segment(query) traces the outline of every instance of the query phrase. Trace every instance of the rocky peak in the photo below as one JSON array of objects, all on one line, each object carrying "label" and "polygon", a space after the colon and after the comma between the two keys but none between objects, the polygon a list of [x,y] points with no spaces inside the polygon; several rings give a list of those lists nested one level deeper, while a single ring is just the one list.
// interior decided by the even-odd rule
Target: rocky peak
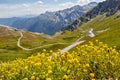
[{"label": "rocky peak", "polygon": [[104,1],[100,3],[95,7],[84,15],[76,20],[71,24],[65,27],[63,30],[68,30],[72,31],[78,27],[78,25],[82,23],[83,22],[88,21],[93,18],[97,16],[98,15],[106,13],[106,17],[110,16],[114,14],[118,11],[120,10],[120,0],[108,0]]}]

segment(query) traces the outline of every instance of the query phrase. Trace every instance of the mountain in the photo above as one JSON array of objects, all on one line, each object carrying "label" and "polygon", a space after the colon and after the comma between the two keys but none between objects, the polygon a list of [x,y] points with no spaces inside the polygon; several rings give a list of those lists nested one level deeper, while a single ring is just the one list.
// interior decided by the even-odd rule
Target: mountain
[{"label": "mountain", "polygon": [[[0,52],[0,60],[2,61],[0,65],[1,67],[0,71],[2,75],[7,76],[5,77],[0,77],[4,80],[15,79],[15,80],[20,79],[20,80],[25,79],[25,80],[32,79],[45,79],[46,76],[39,76],[44,73],[43,72],[43,71],[51,77],[48,78],[48,75],[46,79],[56,79],[56,80],[60,79],[73,79],[78,80],[83,79],[88,80],[93,78],[97,80],[99,79],[114,80],[119,80],[120,64],[120,37],[120,12],[118,12],[113,15],[108,17],[104,17],[106,16],[105,14],[99,15],[94,18],[90,21],[81,25],[77,29],[72,32],[71,31],[67,31],[63,34],[56,37],[51,41],[59,41],[60,42],[64,40],[64,44],[67,40],[69,42],[77,37],[78,38],[71,43],[77,43],[82,40],[85,40],[86,42],[77,46],[69,51],[65,53],[61,54],[57,51],[52,51],[55,49],[62,49],[59,47],[64,45],[55,45],[51,48],[48,48],[51,46],[47,46],[47,49],[42,49],[44,50],[38,49],[37,51],[38,55],[35,55],[36,52],[32,51],[30,51],[29,55],[34,54],[26,59],[22,59],[20,58],[25,58],[26,52],[16,51],[14,48],[12,52],[10,48],[9,51],[3,51],[6,48],[0,49],[2,52]],[[25,41],[25,44],[33,44],[35,45],[39,43],[34,41],[33,42],[29,42],[29,40],[37,40],[41,41],[41,39],[39,38],[35,38],[36,35],[29,33],[24,32],[24,36],[22,39],[21,43]],[[3,39],[5,40],[0,39],[0,44],[6,44],[10,43],[9,46],[10,47],[12,43],[16,44],[17,38],[18,40],[20,34],[15,34],[15,32],[13,32],[14,37],[18,35],[18,36],[14,42],[13,38],[7,37]],[[10,61],[13,56],[19,59],[12,61]],[[3,30],[1,35],[4,37],[3,33],[7,30]],[[57,39],[61,36],[65,36],[60,39],[61,40]],[[8,72],[8,71],[12,74],[10,78]],[[44,45],[45,44],[47,40],[43,41]],[[6,62],[2,62],[6,60],[7,57],[8,61]],[[65,68],[62,69],[58,67],[60,67],[60,66]],[[50,68],[50,71],[48,71],[48,68]],[[77,76],[76,74],[76,70],[78,74]],[[65,74],[65,78],[63,78],[64,74]],[[72,73],[74,75],[71,75],[71,71]],[[56,73],[58,75],[53,75]],[[72,46],[68,46],[69,48]],[[35,73],[33,76],[33,72]],[[92,36],[89,35],[93,34],[92,35]],[[82,69],[85,68],[85,70]],[[54,72],[54,74],[51,73]],[[51,43],[50,39],[49,40]],[[118,51],[115,50],[117,49]],[[25,76],[22,75],[24,74]]]},{"label": "mountain", "polygon": [[81,17],[76,20],[71,24],[67,26],[62,30],[64,31],[63,35],[67,33],[65,32],[69,32],[70,35],[74,34],[78,34],[79,33],[83,36],[86,41],[86,42],[91,41],[99,40],[105,43],[109,46],[111,47],[116,46],[116,49],[119,50],[120,50],[120,42],[119,44],[120,38],[120,32],[119,34],[120,30],[120,0],[107,0],[105,1],[100,3],[94,8],[85,14]]},{"label": "mountain", "polygon": [[98,3],[94,2],[90,2],[89,4],[83,6],[82,5],[83,9],[88,10],[90,10],[96,6],[97,6]]},{"label": "mountain", "polygon": [[[78,33],[82,35],[77,38],[81,37],[83,37],[73,43],[77,43],[82,40],[86,40],[86,43],[81,44],[77,46],[71,50],[66,52],[67,53],[60,54],[60,50],[56,52],[56,50],[54,53],[53,49],[54,49],[59,46],[54,46],[52,49],[53,50],[46,49],[44,49],[36,55],[35,54],[25,59],[21,59],[19,53],[19,58],[13,61],[10,61],[4,62],[6,57],[2,56],[1,58],[2,53],[0,53],[0,59],[4,60],[0,62],[0,71],[3,77],[1,77],[1,79],[6,80],[10,80],[10,79],[14,80],[18,80],[18,79],[22,80],[22,79],[26,80],[31,79],[33,80],[38,79],[46,79],[50,80],[53,79],[57,80],[59,79],[64,80],[70,79],[75,80],[86,79],[84,80],[94,79],[99,80],[103,79],[110,80],[119,80],[120,64],[120,38],[120,18],[117,17],[120,16],[120,12],[117,12],[117,13],[113,15],[106,18],[105,15],[106,14],[100,15],[85,23],[72,32],[68,31],[62,36],[69,36],[67,35],[72,36],[68,38],[64,38],[62,39],[67,39],[67,41],[70,41],[71,39],[76,37]],[[43,74],[49,74],[46,76],[42,76],[40,75],[44,73],[42,72],[46,72]],[[10,51],[7,53],[9,54],[8,58],[11,58],[10,54],[11,55]],[[13,56],[18,54],[18,51],[16,51],[16,53],[12,55]],[[94,36],[90,36],[91,33],[95,35]],[[118,51],[117,51],[115,46],[117,46]],[[21,52],[21,54],[27,55],[26,54]],[[105,43],[103,43],[100,41],[98,40],[101,40]],[[69,48],[72,46],[68,46]],[[32,51],[31,51],[31,52],[35,53]],[[72,76],[71,74],[72,71]],[[78,75],[75,74],[77,73]],[[34,72],[34,76],[33,74]],[[49,75],[49,79],[48,77]]]},{"label": "mountain", "polygon": [[38,16],[37,14],[35,15],[36,14],[31,14],[29,15],[23,15],[18,17],[23,18],[30,18]]},{"label": "mountain", "polygon": [[[89,18],[93,18],[97,15],[106,13],[106,16],[110,16],[114,14],[119,10],[120,10],[120,0],[107,0],[103,2],[98,4],[98,6],[96,7],[85,15],[85,16]],[[93,15],[94,15],[94,16],[93,17]]]},{"label": "mountain", "polygon": [[13,19],[15,18],[0,19],[0,24],[8,25],[11,26],[15,27],[19,29],[23,29],[34,32],[38,32],[47,34],[52,35],[59,31],[65,26],[71,23],[79,17],[81,16],[88,11],[97,5],[97,3],[93,2],[91,3],[90,3],[87,5],[81,6],[77,5],[73,7],[67,9],[54,12],[47,12],[43,14],[41,14],[38,16],[30,18],[30,17],[28,18],[24,17],[26,18],[21,17],[23,18],[19,18]]},{"label": "mountain", "polygon": [[[111,4],[110,0],[108,0],[100,4],[106,4],[106,5],[102,5],[102,7],[108,5],[104,10],[100,10],[103,8],[96,9],[96,11],[94,11],[95,8],[83,16],[78,19],[72,24],[73,26],[69,26],[70,29],[71,30],[65,30],[64,33],[59,33],[54,36],[53,37],[38,33],[28,32],[10,27],[8,26],[0,26],[0,78],[4,80],[20,80],[24,79],[25,80],[31,79],[33,80],[38,79],[42,79],[53,80],[51,79],[59,80],[57,79],[66,80],[70,80],[68,79],[77,80],[83,79],[87,80],[91,79],[102,80],[119,80],[120,78],[120,24],[120,13],[117,0]],[[109,6],[108,8],[109,3],[111,6],[116,5],[117,7],[113,7],[118,9],[116,10],[110,11],[112,10],[106,11],[108,10],[107,8],[111,9]],[[60,53],[65,50],[66,48],[66,53]],[[22,58],[28,58],[26,59],[20,59]],[[84,43],[81,44],[82,40]],[[88,13],[92,15],[87,15]],[[91,12],[96,12],[94,13]],[[13,61],[10,60],[15,60]],[[6,62],[3,61],[8,61]]]},{"label": "mountain", "polygon": [[15,21],[19,19],[18,17],[13,17],[11,18],[0,18],[0,24],[7,25],[12,25],[14,22]]},{"label": "mountain", "polygon": [[120,0],[107,0],[105,1],[98,4],[98,5],[88,12],[81,17],[77,19],[71,24],[62,29],[63,30],[68,30],[72,31],[78,27],[78,25],[79,25],[83,22],[89,21],[90,20],[98,15],[105,14],[106,14],[106,17],[110,16],[116,13],[116,12],[120,10]]}]

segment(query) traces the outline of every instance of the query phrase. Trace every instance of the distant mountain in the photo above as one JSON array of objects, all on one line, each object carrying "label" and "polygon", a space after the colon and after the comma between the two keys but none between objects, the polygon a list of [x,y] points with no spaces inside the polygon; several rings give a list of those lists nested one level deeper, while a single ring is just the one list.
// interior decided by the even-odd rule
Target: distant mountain
[{"label": "distant mountain", "polygon": [[37,14],[29,14],[31,15],[26,15],[18,16],[21,18],[30,18],[38,16]]},{"label": "distant mountain", "polygon": [[13,19],[15,18],[0,19],[0,24],[8,25],[11,26],[21,29],[23,29],[34,32],[38,32],[47,34],[52,35],[59,31],[66,26],[70,24],[79,17],[81,16],[91,9],[97,5],[97,3],[93,2],[91,3],[90,3],[87,5],[81,6],[77,5],[73,7],[63,10],[55,12],[47,12],[43,14],[41,14],[38,16],[30,18],[30,17],[28,18],[24,17],[26,18],[21,17],[23,18],[17,18]]},{"label": "distant mountain", "polygon": [[13,17],[11,18],[0,18],[0,24],[7,25],[12,25],[14,21],[15,21],[19,19],[18,17]]},{"label": "distant mountain", "polygon": [[107,0],[105,1],[98,4],[98,5],[88,12],[81,17],[77,19],[71,24],[63,28],[62,30],[68,30],[72,31],[78,27],[78,25],[79,25],[83,22],[89,21],[90,20],[98,15],[105,14],[106,14],[106,17],[110,16],[114,14],[118,11],[120,10],[120,0]]},{"label": "distant mountain", "polygon": [[92,2],[86,5],[82,6],[84,10],[90,10],[94,8],[91,8],[97,6],[97,3],[96,2]]}]

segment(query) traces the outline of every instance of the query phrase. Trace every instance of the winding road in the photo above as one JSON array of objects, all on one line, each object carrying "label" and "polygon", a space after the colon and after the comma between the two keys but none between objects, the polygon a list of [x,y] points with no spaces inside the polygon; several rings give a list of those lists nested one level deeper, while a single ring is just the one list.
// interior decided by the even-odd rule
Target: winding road
[{"label": "winding road", "polygon": [[[36,49],[45,47],[54,45],[59,44],[67,44],[65,43],[58,43],[50,44],[38,47],[32,48],[33,49],[26,48],[20,45],[22,44],[20,44],[22,37],[23,39],[23,35],[22,31],[18,30],[18,31],[20,35],[20,37],[19,37],[17,42],[17,46],[22,49],[27,51],[34,50]],[[74,47],[85,42],[87,40],[80,40],[84,37],[83,36],[70,45],[62,49],[60,53],[62,54],[66,52],[67,51],[68,51]],[[96,35],[93,33],[93,29],[92,28],[89,32],[88,36],[90,37],[94,37]],[[107,29],[99,31],[96,31],[100,33],[101,31],[101,33],[106,31],[110,29],[108,27]],[[7,27],[9,30],[14,29],[14,28],[8,26],[4,26]]]},{"label": "winding road", "polygon": [[[22,37],[23,39],[23,35],[22,31],[19,31],[20,35],[20,36],[17,42],[17,46],[22,49],[27,51],[34,50],[36,49],[45,47],[50,46],[57,44],[66,44],[64,43],[60,43],[50,44],[38,47],[30,49],[28,48],[26,48],[20,45],[22,44],[20,44]],[[69,46],[61,50],[61,54],[62,54],[67,51],[76,46],[84,42],[85,42],[85,40],[81,41],[78,41],[82,38],[79,38],[78,40]]]},{"label": "winding road", "polygon": [[74,47],[85,42],[85,40],[81,41],[75,42],[74,43],[67,47],[61,50],[61,54],[66,53],[64,52],[68,51]]},{"label": "winding road", "polygon": [[17,46],[22,49],[27,51],[34,50],[36,49],[45,47],[54,45],[59,44],[66,44],[64,43],[58,43],[50,44],[38,47],[32,48],[33,49],[26,48],[20,45],[22,44],[20,44],[22,37],[23,39],[23,33],[20,31],[19,30],[20,36],[17,42]]},{"label": "winding road", "polygon": [[30,50],[34,50],[32,49],[24,48],[24,47],[20,45],[20,42],[23,36],[23,33],[20,31],[19,30],[20,36],[20,37],[17,42],[17,46],[22,49],[25,50],[29,51]]},{"label": "winding road", "polygon": [[[66,44],[64,43],[60,43],[50,44],[38,47],[30,49],[28,48],[26,48],[20,45],[22,44],[20,44],[22,37],[23,39],[23,35],[22,31],[19,31],[20,35],[20,36],[17,42],[17,46],[22,49],[27,51],[34,50],[36,49],[45,47],[50,46],[57,44]],[[62,54],[66,52],[67,51],[68,51],[74,47],[84,42],[85,42],[85,40],[81,41],[78,40],[82,39],[82,37],[77,40],[77,41],[70,45],[61,50],[60,54],[61,53]]]},{"label": "winding road", "polygon": [[[74,47],[85,42],[87,40],[82,40],[82,41],[80,40],[84,37],[83,36],[80,38],[75,42],[69,46],[61,50],[61,54],[66,53],[64,52],[68,51]],[[96,34],[94,34],[93,30],[95,29],[91,28],[89,31],[89,32],[88,36],[92,38],[96,36]],[[106,29],[98,31],[95,31],[101,33],[108,31],[110,28],[106,28]]]},{"label": "winding road", "polygon": [[[26,48],[22,46],[21,45],[20,43],[22,38],[23,38],[24,35],[23,35],[22,31],[16,29],[8,26],[5,26],[10,30],[17,30],[19,32],[20,36],[18,39],[17,44],[18,47],[22,49],[27,51],[34,50],[36,49],[45,47],[50,46],[57,44],[67,44],[65,43],[58,43],[50,44],[38,47],[32,48],[33,49]],[[54,55],[56,56],[55,57],[60,53],[61,54],[63,54],[71,49],[76,46],[85,42],[87,40],[82,40],[83,37],[86,37],[84,36],[80,37],[82,38],[78,38],[75,42],[68,46],[62,49],[60,52],[56,52],[57,53],[59,53]],[[89,31],[89,34],[87,36],[91,37],[91,38],[96,36],[96,34],[94,34],[93,29],[92,27]],[[95,32],[99,33],[102,33],[109,30],[111,28],[108,28],[103,30],[97,31]],[[51,59],[53,56],[50,56]],[[5,65],[6,65],[6,64],[5,63]]]},{"label": "winding road", "polygon": [[[38,47],[33,48],[31,49],[23,47],[20,43],[21,43],[21,39],[22,39],[24,35],[23,35],[22,31],[18,30],[17,29],[10,26],[2,25],[0,23],[0,26],[6,27],[7,29],[12,30],[17,30],[19,32],[20,36],[18,39],[17,44],[18,47],[24,50],[28,51],[35,50],[36,49],[45,47],[54,45],[59,44],[68,44],[66,43],[58,43],[50,44]],[[80,38],[70,45],[61,50],[61,54],[62,54],[67,51],[76,46],[84,42],[85,42],[85,40],[81,41],[80,40],[84,37],[82,37]]]}]

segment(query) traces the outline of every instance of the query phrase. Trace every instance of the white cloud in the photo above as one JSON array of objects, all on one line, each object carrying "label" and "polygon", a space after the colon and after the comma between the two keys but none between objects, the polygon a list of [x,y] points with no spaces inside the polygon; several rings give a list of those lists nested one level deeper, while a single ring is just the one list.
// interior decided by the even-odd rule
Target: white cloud
[{"label": "white cloud", "polygon": [[86,3],[90,1],[88,0],[79,0],[76,2],[81,3]]},{"label": "white cloud", "polygon": [[90,3],[90,0],[78,0],[74,3],[72,2],[68,2],[61,4],[58,5],[65,8],[71,7],[77,5],[82,5],[80,6]]},{"label": "white cloud", "polygon": [[77,4],[82,5],[88,4],[90,1],[91,0],[77,0]]},{"label": "white cloud", "polygon": [[[75,5],[83,5],[88,3],[94,0],[78,0],[75,2],[71,2],[68,0],[68,2],[60,4],[59,3],[56,7],[54,3],[54,5],[49,5],[44,3],[40,0],[35,2],[34,3],[22,4],[14,4],[16,5],[10,4],[0,4],[0,9],[1,13],[0,11],[0,17],[8,17],[17,16],[26,15],[35,14],[39,14],[43,13],[47,11],[56,11],[61,10],[67,8],[69,8]],[[59,0],[55,0],[53,1],[57,1]]]},{"label": "white cloud", "polygon": [[35,3],[21,4],[14,4],[16,5],[10,4],[2,4],[0,5],[0,9],[1,13],[0,11],[0,17],[8,17],[17,16],[26,15],[35,14],[39,14],[45,11],[45,9],[43,5],[43,2],[39,0],[40,1],[35,2]]},{"label": "white cloud", "polygon": [[43,2],[42,1],[38,1],[35,3],[39,4],[43,4]]},{"label": "white cloud", "polygon": [[9,5],[11,4],[7,5],[9,4],[4,4],[0,5],[0,9],[1,13],[0,11],[0,17],[8,17],[17,16],[26,15],[35,14],[39,14],[43,13],[47,11],[56,11],[61,10],[72,7],[73,6],[77,4],[72,2],[68,2],[61,4],[59,4],[59,5],[55,7],[54,5],[49,5],[49,6],[41,1],[40,0],[34,3],[23,4],[19,4],[13,5],[14,4]]},{"label": "white cloud", "polygon": [[58,5],[65,8],[70,7],[76,5],[74,3],[70,2],[65,2],[67,3],[60,4]]},{"label": "white cloud", "polygon": [[29,4],[22,4],[23,7],[29,7]]}]

